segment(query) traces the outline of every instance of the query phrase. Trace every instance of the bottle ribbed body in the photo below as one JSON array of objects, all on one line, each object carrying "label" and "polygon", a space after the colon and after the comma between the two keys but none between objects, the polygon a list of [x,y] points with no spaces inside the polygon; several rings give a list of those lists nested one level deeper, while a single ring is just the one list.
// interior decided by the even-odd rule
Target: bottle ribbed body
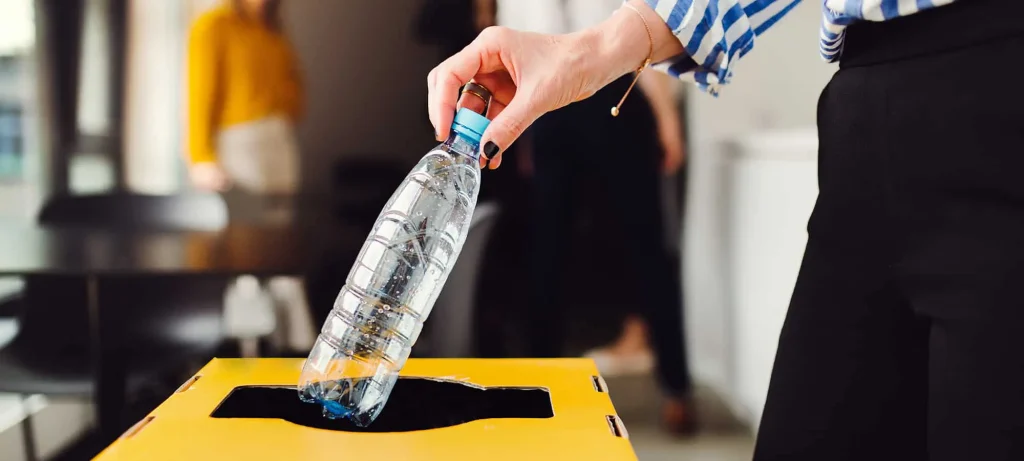
[{"label": "bottle ribbed body", "polygon": [[388,201],[374,225],[359,254],[304,366],[299,385],[300,398],[323,405],[325,415],[332,418],[345,417],[362,426],[370,424],[381,411],[414,344],[465,242],[478,194],[480,171],[475,157],[476,145],[456,135],[421,159]]}]

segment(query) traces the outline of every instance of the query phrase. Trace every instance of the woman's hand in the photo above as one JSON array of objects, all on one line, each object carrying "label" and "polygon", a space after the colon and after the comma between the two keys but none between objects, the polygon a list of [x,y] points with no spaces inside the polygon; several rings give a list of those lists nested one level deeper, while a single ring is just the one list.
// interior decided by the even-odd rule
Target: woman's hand
[{"label": "woman's hand", "polygon": [[662,170],[665,175],[672,175],[678,172],[685,159],[685,144],[678,100],[677,91],[679,83],[673,78],[665,74],[654,72],[644,72],[639,79],[639,85],[648,98],[657,122],[658,136],[663,152]]},{"label": "woman's hand", "polygon": [[490,168],[497,168],[501,161],[500,151],[512,144],[540,115],[591,95],[607,82],[590,77],[574,69],[581,68],[589,45],[579,37],[570,35],[557,36],[517,31],[499,27],[492,27],[484,30],[472,44],[434,69],[428,76],[429,98],[429,115],[439,140],[447,139],[455,110],[460,87],[472,79],[490,90],[493,96],[490,114],[492,123],[483,139],[482,167],[491,156]]},{"label": "woman's hand", "polygon": [[[432,70],[428,77],[428,112],[439,141],[447,138],[456,108],[459,89],[471,79],[488,88],[494,97],[489,115],[493,121],[482,138],[483,153],[481,160],[482,167],[489,160],[491,170],[501,165],[501,152],[520,136],[541,115],[587,97],[617,78],[637,68],[647,57],[652,45],[643,20],[633,11],[623,7],[602,24],[577,33],[562,35],[545,35],[495,27],[488,28],[470,45]],[[631,0],[651,27],[655,61],[681,53],[682,46],[657,14],[640,0]]]},{"label": "woman's hand", "polygon": [[229,182],[227,176],[221,167],[216,162],[199,162],[191,165],[189,169],[190,178],[193,184],[197,189],[208,192],[220,192],[229,189]]},{"label": "woman's hand", "polygon": [[659,126],[659,136],[663,152],[662,171],[667,177],[677,173],[685,161],[685,143],[683,137],[681,127],[677,124],[671,125]]}]

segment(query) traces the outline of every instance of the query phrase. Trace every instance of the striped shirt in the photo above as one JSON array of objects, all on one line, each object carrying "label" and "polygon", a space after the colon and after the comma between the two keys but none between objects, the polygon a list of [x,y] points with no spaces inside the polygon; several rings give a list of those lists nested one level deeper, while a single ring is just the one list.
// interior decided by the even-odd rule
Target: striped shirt
[{"label": "striped shirt", "polygon": [[[731,80],[733,65],[753,48],[756,38],[770,28],[796,6],[801,0],[645,0],[648,5],[658,13],[681,42],[686,51],[685,55],[655,65],[655,67],[678,77],[691,76],[701,89],[716,95],[720,87]],[[956,0],[822,0],[824,10],[820,36],[820,53],[827,62],[835,62],[840,58],[847,26],[857,21],[883,21],[951,3]]]}]

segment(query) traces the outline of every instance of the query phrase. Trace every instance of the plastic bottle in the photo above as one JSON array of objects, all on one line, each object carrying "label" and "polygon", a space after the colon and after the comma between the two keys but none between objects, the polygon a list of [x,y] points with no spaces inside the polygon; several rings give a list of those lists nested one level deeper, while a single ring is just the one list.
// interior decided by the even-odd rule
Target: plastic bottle
[{"label": "plastic bottle", "polygon": [[303,401],[321,404],[327,418],[347,418],[360,427],[370,425],[381,411],[416,340],[464,244],[477,200],[480,180],[479,141],[490,120],[464,107],[457,112],[449,139],[422,158],[391,197],[373,227],[304,365],[298,388],[299,396]]}]

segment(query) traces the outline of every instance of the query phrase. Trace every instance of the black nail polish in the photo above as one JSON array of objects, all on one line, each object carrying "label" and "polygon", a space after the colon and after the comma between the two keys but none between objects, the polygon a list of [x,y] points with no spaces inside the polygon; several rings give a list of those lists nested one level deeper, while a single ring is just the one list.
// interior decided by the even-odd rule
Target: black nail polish
[{"label": "black nail polish", "polygon": [[484,149],[484,153],[488,158],[492,158],[498,153],[500,149],[494,142],[488,141],[485,145]]}]

